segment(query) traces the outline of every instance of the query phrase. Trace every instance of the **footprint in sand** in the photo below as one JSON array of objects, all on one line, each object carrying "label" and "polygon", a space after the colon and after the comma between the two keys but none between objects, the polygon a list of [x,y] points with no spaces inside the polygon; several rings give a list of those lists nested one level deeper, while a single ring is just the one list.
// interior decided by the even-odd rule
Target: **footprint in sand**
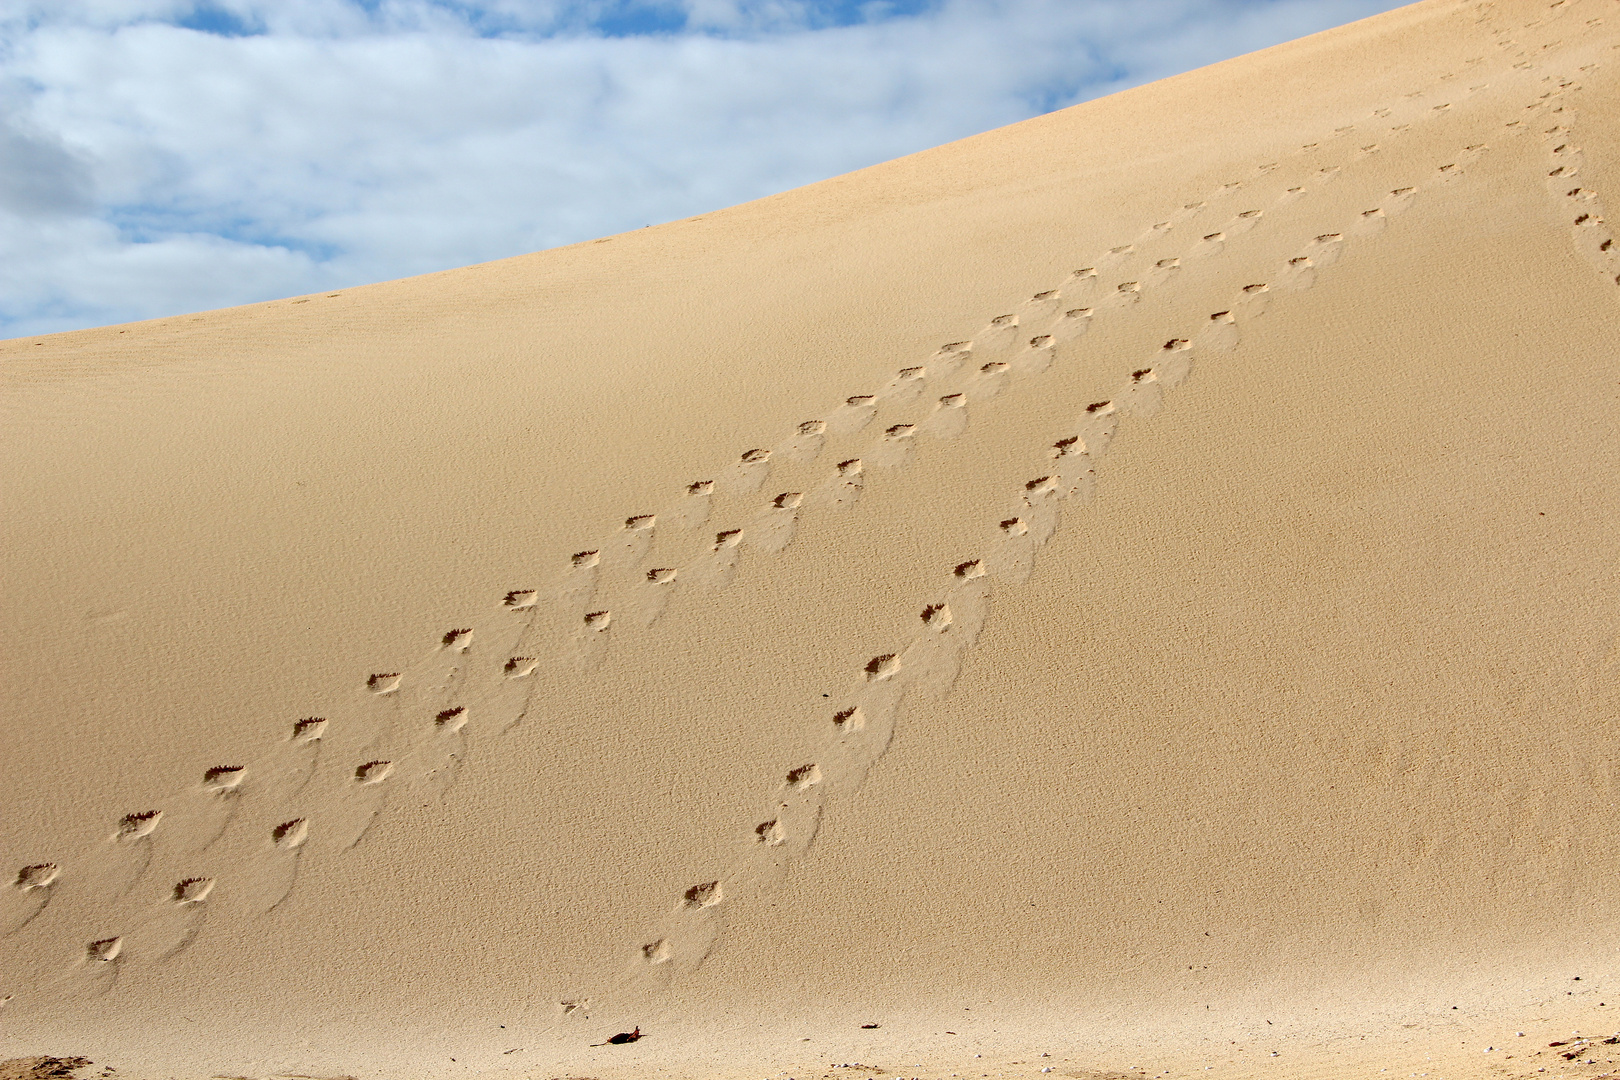
[{"label": "footprint in sand", "polygon": [[716,483],[712,480],[694,481],[687,485],[683,496],[669,516],[677,527],[683,529],[691,529],[701,526],[708,521]]},{"label": "footprint in sand", "polygon": [[1085,335],[1090,328],[1094,312],[1091,307],[1081,307],[1068,309],[1057,320],[1053,328],[1053,337],[1059,341],[1068,341]]},{"label": "footprint in sand", "polygon": [[1382,232],[1387,225],[1388,221],[1386,213],[1380,206],[1362,212],[1351,227],[1358,235],[1367,236],[1372,236]]},{"label": "footprint in sand", "polygon": [[286,901],[294,889],[310,833],[309,821],[304,818],[292,818],[274,825],[265,836],[251,884],[244,885],[250,905],[260,913],[267,914],[274,911]]},{"label": "footprint in sand", "polygon": [[1210,314],[1208,321],[1195,338],[1195,347],[1208,352],[1228,352],[1236,347],[1240,339],[1240,334],[1235,317],[1230,309]]},{"label": "footprint in sand", "polygon": [[1059,290],[1054,289],[1041,292],[1034,295],[1021,306],[1019,313],[1020,324],[1027,332],[1045,328],[1060,315],[1062,307],[1062,298]]},{"label": "footprint in sand", "polygon": [[1118,397],[1121,411],[1128,415],[1146,418],[1156,415],[1163,406],[1163,386],[1153,368],[1142,368],[1133,372],[1127,385]]},{"label": "footprint in sand", "polygon": [[770,471],[771,450],[766,449],[750,449],[721,475],[721,486],[724,491],[734,494],[746,494],[756,492],[762,486]]},{"label": "footprint in sand", "polygon": [[1181,261],[1179,256],[1158,260],[1146,276],[1145,280],[1148,287],[1157,287],[1167,283],[1180,271]]},{"label": "footprint in sand", "polygon": [[755,518],[746,531],[747,542],[759,551],[769,554],[778,553],[790,543],[796,532],[797,517],[804,498],[801,492],[785,492],[776,496],[766,508]]},{"label": "footprint in sand", "polygon": [[1113,307],[1125,307],[1139,302],[1141,298],[1142,286],[1139,281],[1126,281],[1117,285],[1113,291],[1109,293],[1105,303]]},{"label": "footprint in sand", "polygon": [[1107,453],[1117,428],[1118,411],[1111,399],[1088,404],[1075,424],[1075,432],[1085,453],[1094,458],[1099,458]]},{"label": "footprint in sand", "polygon": [[828,428],[831,433],[838,436],[846,436],[854,434],[865,428],[876,414],[876,397],[871,395],[857,395],[848,398],[827,420]]},{"label": "footprint in sand", "polygon": [[701,586],[716,590],[725,588],[732,582],[745,533],[741,528],[718,532],[711,544],[708,554],[695,565],[692,571],[692,578]]},{"label": "footprint in sand", "polygon": [[922,425],[923,430],[934,437],[946,440],[953,439],[961,435],[968,426],[967,398],[965,394],[957,393],[943,396],[936,403],[932,412]]},{"label": "footprint in sand", "polygon": [[367,688],[373,693],[379,695],[386,695],[396,692],[401,684],[401,674],[397,672],[391,673],[380,673],[369,676],[367,682]]},{"label": "footprint in sand", "polygon": [[1258,223],[1263,214],[1261,210],[1248,210],[1239,213],[1227,224],[1223,230],[1227,237],[1237,236],[1252,230]]},{"label": "footprint in sand", "polygon": [[972,343],[967,340],[945,344],[928,361],[928,369],[933,376],[939,379],[947,378],[956,373],[971,355]]},{"label": "footprint in sand", "polygon": [[1070,306],[1094,294],[1099,281],[1098,267],[1090,266],[1073,271],[1065,281],[1060,291],[1061,295]]},{"label": "footprint in sand", "polygon": [[646,556],[654,540],[657,521],[656,514],[641,514],[628,517],[604,547],[604,557],[614,567],[633,566]]},{"label": "footprint in sand", "polygon": [[1006,314],[992,318],[976,340],[980,343],[981,351],[992,353],[1007,348],[1016,340],[1019,329],[1019,322],[1017,314]]},{"label": "footprint in sand", "polygon": [[654,568],[648,571],[635,590],[632,605],[640,622],[644,625],[651,625],[666,611],[678,581],[678,570],[674,568]]},{"label": "footprint in sand", "polygon": [[506,594],[502,601],[502,606],[510,609],[523,610],[531,608],[538,602],[538,594],[536,590],[514,590]]},{"label": "footprint in sand", "polygon": [[897,424],[886,429],[876,445],[868,452],[867,459],[875,468],[891,470],[901,467],[908,463],[913,455],[915,444],[916,426],[911,424]]},{"label": "footprint in sand", "polygon": [[834,508],[841,508],[851,506],[859,499],[864,487],[864,463],[859,459],[848,459],[838,463],[833,477],[819,491],[819,501],[824,505]]},{"label": "footprint in sand", "polygon": [[901,406],[913,403],[921,397],[926,387],[927,368],[923,366],[914,366],[901,369],[879,392],[877,396],[882,403],[897,406]]},{"label": "footprint in sand", "polygon": [[970,401],[986,401],[1000,394],[1007,387],[1009,366],[1006,362],[992,361],[982,365],[969,381],[966,388],[967,395]]},{"label": "footprint in sand", "polygon": [[800,464],[812,461],[821,451],[825,444],[828,425],[825,420],[810,420],[799,424],[793,436],[779,448],[778,453],[787,461]]},{"label": "footprint in sand", "polygon": [[0,936],[8,937],[21,931],[47,909],[53,896],[53,888],[60,875],[60,868],[54,863],[47,862],[25,866],[19,869],[14,877],[4,903],[0,908]]},{"label": "footprint in sand", "polygon": [[1307,256],[1300,256],[1289,260],[1276,280],[1276,286],[1280,291],[1291,292],[1303,291],[1312,287],[1315,282],[1315,270],[1313,260]]},{"label": "footprint in sand", "polygon": [[388,782],[394,771],[394,763],[390,760],[376,759],[355,766],[341,798],[341,805],[331,814],[329,827],[323,830],[323,844],[327,839],[340,851],[351,849],[361,842],[379,817],[386,801],[391,786]]},{"label": "footprint in sand", "polygon": [[1044,334],[1029,339],[1014,355],[1010,363],[1011,370],[1022,375],[1030,375],[1043,373],[1049,368],[1055,355],[1055,340],[1052,335]]},{"label": "footprint in sand", "polygon": [[1114,268],[1124,263],[1136,250],[1134,244],[1127,244],[1111,248],[1096,260],[1096,269],[1100,271]]}]

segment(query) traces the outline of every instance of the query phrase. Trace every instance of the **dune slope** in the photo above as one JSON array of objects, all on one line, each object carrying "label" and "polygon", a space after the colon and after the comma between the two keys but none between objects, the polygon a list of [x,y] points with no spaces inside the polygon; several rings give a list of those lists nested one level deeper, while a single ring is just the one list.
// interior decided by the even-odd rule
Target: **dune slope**
[{"label": "dune slope", "polygon": [[1620,819],[1617,804],[1620,262],[1603,204],[1620,198],[1620,2],[1429,2],[766,200],[593,243],[415,279],[175,319],[0,343],[6,378],[6,789],[0,796],[0,1058],[81,1055],[124,1076],[1061,1076],[1433,1074],[1451,1076],[1605,1075],[1620,1058]]}]

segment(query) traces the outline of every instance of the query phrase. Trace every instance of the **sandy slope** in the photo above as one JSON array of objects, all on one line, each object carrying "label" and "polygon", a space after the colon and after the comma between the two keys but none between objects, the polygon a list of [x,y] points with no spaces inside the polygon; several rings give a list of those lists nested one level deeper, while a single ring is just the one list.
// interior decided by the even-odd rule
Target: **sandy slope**
[{"label": "sandy slope", "polygon": [[[6,376],[6,784],[0,838],[11,881],[0,902],[0,1057],[81,1054],[126,1076],[1075,1076],[1604,1075],[1620,1046],[1565,1040],[1620,1029],[1617,550],[1620,533],[1620,265],[1601,206],[1620,189],[1620,2],[1431,2],[774,198],[592,244],[330,295],[0,345]],[[628,1046],[588,1046],[639,1024],[648,1037]]]}]

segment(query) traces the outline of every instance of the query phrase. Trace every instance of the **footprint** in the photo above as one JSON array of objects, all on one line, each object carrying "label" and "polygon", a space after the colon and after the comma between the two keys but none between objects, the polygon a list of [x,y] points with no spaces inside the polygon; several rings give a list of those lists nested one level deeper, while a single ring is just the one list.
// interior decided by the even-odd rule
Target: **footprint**
[{"label": "footprint", "polygon": [[1021,323],[1026,327],[1043,327],[1059,316],[1062,307],[1060,291],[1056,290],[1048,290],[1033,295],[1023,306],[1020,315]]},{"label": "footprint", "polygon": [[715,482],[711,480],[703,480],[688,484],[683,497],[679,501],[671,516],[676,526],[684,530],[698,527],[707,522],[715,489]]},{"label": "footprint", "polygon": [[920,618],[926,630],[936,633],[942,633],[948,630],[952,623],[952,613],[947,603],[928,604],[921,613]]},{"label": "footprint", "polygon": [[693,577],[700,585],[713,589],[723,589],[731,583],[745,533],[742,529],[723,530],[716,534],[707,556],[694,567]]},{"label": "footprint", "polygon": [[1307,256],[1301,256],[1289,260],[1283,271],[1278,278],[1277,285],[1279,289],[1292,292],[1303,291],[1312,287],[1315,282],[1315,270],[1313,260]]},{"label": "footprint", "polygon": [[934,437],[946,440],[954,439],[962,434],[968,426],[967,398],[965,394],[957,393],[942,396],[936,404],[933,411],[923,424],[924,430]]},{"label": "footprint", "polygon": [[1392,217],[1403,213],[1410,208],[1419,190],[1415,187],[1403,187],[1392,190],[1382,205],[1382,209],[1387,216]]},{"label": "footprint", "polygon": [[163,815],[162,811],[156,810],[129,814],[121,818],[113,839],[122,842],[134,841],[150,837],[158,826]]},{"label": "footprint", "polygon": [[1043,373],[1049,368],[1055,355],[1055,340],[1053,335],[1045,334],[1031,338],[1014,357],[1011,363],[1012,370],[1022,375],[1031,375]]},{"label": "footprint", "polygon": [[864,487],[864,465],[860,459],[848,459],[837,464],[834,477],[818,492],[821,504],[834,508],[841,508],[853,505],[859,498]]},{"label": "footprint", "polygon": [[864,729],[866,725],[865,714],[859,706],[852,706],[835,712],[833,716],[834,729],[841,735],[853,734]]},{"label": "footprint", "polygon": [[1066,279],[1061,290],[1061,295],[1071,302],[1089,296],[1095,289],[1098,283],[1098,268],[1093,266],[1074,270]]},{"label": "footprint", "polygon": [[1212,313],[1209,320],[1196,337],[1196,347],[1209,352],[1229,352],[1239,343],[1240,335],[1235,318],[1231,310]]},{"label": "footprint", "polygon": [[313,744],[322,739],[326,733],[329,725],[327,719],[319,717],[306,717],[295,722],[291,736],[291,741],[298,744]]},{"label": "footprint", "polygon": [[1065,341],[1080,337],[1088,332],[1093,316],[1093,309],[1088,307],[1068,309],[1057,321],[1053,328],[1053,336],[1060,341]]},{"label": "footprint", "polygon": [[722,488],[728,492],[738,494],[748,494],[759,490],[770,472],[771,451],[767,449],[753,449],[744,453],[722,476]]},{"label": "footprint", "polygon": [[1113,401],[1093,402],[1086,407],[1076,425],[1076,433],[1083,451],[1092,458],[1099,458],[1107,452],[1117,429],[1118,411]]},{"label": "footprint", "polygon": [[878,443],[869,453],[868,458],[875,467],[892,470],[908,463],[913,453],[915,442],[916,426],[909,424],[898,424],[887,428]]},{"label": "footprint", "polygon": [[666,610],[677,583],[678,571],[674,568],[655,568],[648,571],[643,581],[636,590],[633,606],[642,625],[651,626]]},{"label": "footprint", "polygon": [[854,434],[865,428],[876,414],[876,398],[870,395],[857,395],[848,398],[842,406],[834,412],[827,422],[829,430],[835,435],[846,436]]},{"label": "footprint", "polygon": [[786,785],[790,790],[803,791],[822,782],[822,772],[819,765],[812,763],[794,769],[788,772],[786,779]]},{"label": "footprint", "polygon": [[372,760],[355,768],[354,777],[355,782],[362,785],[373,785],[381,783],[391,775],[394,769],[393,762],[386,760]]},{"label": "footprint", "polygon": [[1028,580],[1033,568],[1034,544],[1028,517],[1016,516],[1001,520],[998,525],[1001,540],[989,557],[988,568],[995,577],[1013,584],[1020,584]]},{"label": "footprint", "polygon": [[1151,287],[1155,287],[1165,284],[1180,270],[1181,262],[1179,256],[1158,260],[1146,276],[1146,284]]},{"label": "footprint", "polygon": [[123,938],[119,935],[90,942],[86,947],[84,956],[87,963],[94,964],[110,964],[117,961],[123,950]]},{"label": "footprint", "polygon": [[1001,393],[1007,386],[1009,365],[1004,362],[992,361],[982,365],[969,382],[966,389],[970,401],[982,401],[991,399]]},{"label": "footprint", "polygon": [[1238,214],[1226,226],[1224,230],[1228,237],[1240,235],[1253,229],[1258,223],[1263,214],[1261,210],[1248,210]]},{"label": "footprint", "polygon": [[902,368],[880,391],[878,396],[882,402],[898,406],[909,404],[920,398],[926,386],[927,368],[922,366]]},{"label": "footprint", "polygon": [[1255,283],[1244,286],[1241,291],[1238,302],[1242,305],[1248,317],[1257,317],[1265,312],[1269,306],[1271,290],[1267,283]]},{"label": "footprint", "polygon": [[779,819],[773,819],[756,825],[754,832],[757,842],[770,847],[776,847],[782,845],[786,839],[786,833]]},{"label": "footprint", "polygon": [[1139,281],[1127,281],[1116,286],[1113,292],[1109,294],[1107,303],[1115,307],[1128,306],[1139,302],[1142,287]]},{"label": "footprint", "polygon": [[673,951],[668,940],[662,938],[641,946],[641,955],[644,962],[655,965],[667,963],[673,957]]},{"label": "footprint", "polygon": [[41,863],[21,867],[12,881],[12,894],[7,897],[3,912],[0,916],[0,937],[8,937],[21,931],[47,909],[53,896],[53,887],[60,875],[60,868],[54,863]]},{"label": "footprint", "polygon": [[473,632],[471,628],[449,630],[442,636],[441,647],[447,650],[462,653],[470,646]]},{"label": "footprint", "polygon": [[715,880],[690,887],[685,891],[682,902],[684,907],[695,910],[712,907],[720,903],[723,898],[723,891],[720,881]]},{"label": "footprint", "polygon": [[1313,174],[1310,179],[1317,184],[1325,184],[1330,182],[1337,178],[1341,171],[1340,166],[1332,166],[1319,169]]},{"label": "footprint", "polygon": [[1096,269],[1100,271],[1118,266],[1128,259],[1135,250],[1135,244],[1126,244],[1110,249],[1097,260]]},{"label": "footprint", "polygon": [[371,675],[367,681],[367,687],[373,693],[379,695],[391,694],[399,689],[401,680],[401,673],[383,673]]},{"label": "footprint", "polygon": [[1341,257],[1344,249],[1344,236],[1339,233],[1325,233],[1315,237],[1305,250],[1305,254],[1316,269],[1322,269],[1332,265]]},{"label": "footprint", "polygon": [[1162,385],[1156,372],[1151,368],[1142,368],[1132,373],[1129,383],[1119,398],[1121,410],[1127,414],[1146,418],[1158,414],[1163,404]]},{"label": "footprint", "polygon": [[[1056,461],[1057,476],[1067,497],[1076,499],[1081,502],[1089,502],[1094,491],[1095,471],[1091,459],[1078,436],[1070,436],[1056,442],[1047,453]],[[983,573],[983,569],[976,563],[966,564],[978,571],[972,575],[976,577]],[[962,567],[957,567],[957,577],[963,578]]]},{"label": "footprint", "polygon": [[205,771],[203,781],[203,789],[222,798],[238,797],[243,782],[246,776],[246,768],[241,766],[216,766]]},{"label": "footprint", "polygon": [[769,505],[748,528],[746,535],[750,545],[767,554],[777,554],[790,543],[796,532],[797,515],[803,501],[803,494],[798,492],[785,492],[776,496]]},{"label": "footprint", "polygon": [[891,654],[884,654],[873,658],[867,663],[864,669],[865,677],[868,682],[881,682],[892,678],[900,671],[900,662],[898,656]]},{"label": "footprint", "polygon": [[971,354],[972,342],[966,341],[945,344],[929,359],[928,366],[933,375],[939,378],[946,378],[955,373]]},{"label": "footprint", "polygon": [[536,590],[515,590],[510,592],[503,598],[502,605],[507,608],[523,610],[531,608],[538,602],[538,594]]},{"label": "footprint", "polygon": [[1381,208],[1374,208],[1362,212],[1353,227],[1358,234],[1368,236],[1375,235],[1383,231],[1388,222],[1386,212]]},{"label": "footprint", "polygon": [[1019,327],[1019,320],[1017,314],[1004,314],[991,319],[979,337],[985,351],[990,352],[1006,348],[1016,339]]},{"label": "footprint", "polygon": [[538,666],[539,662],[538,658],[530,656],[515,656],[508,659],[503,668],[503,672],[506,678],[511,679],[525,678],[532,674]]},{"label": "footprint", "polygon": [[811,420],[799,424],[795,433],[780,450],[785,459],[794,463],[806,463],[813,460],[821,451],[825,444],[828,425],[825,420]]},{"label": "footprint", "polygon": [[1280,208],[1291,205],[1306,196],[1306,190],[1302,187],[1293,187],[1285,190],[1278,198],[1275,205]]},{"label": "footprint", "polygon": [[657,520],[656,514],[641,514],[627,518],[607,547],[611,562],[618,566],[632,566],[645,557],[653,542]]},{"label": "footprint", "polygon": [[1223,250],[1226,237],[1226,232],[1217,231],[1206,235],[1191,249],[1191,255],[1198,257],[1208,257],[1217,254]]},{"label": "footprint", "polygon": [[307,819],[295,818],[277,824],[268,831],[268,847],[252,879],[241,886],[251,906],[262,914],[269,914],[286,901],[295,887],[305,846],[310,836],[310,827]]}]

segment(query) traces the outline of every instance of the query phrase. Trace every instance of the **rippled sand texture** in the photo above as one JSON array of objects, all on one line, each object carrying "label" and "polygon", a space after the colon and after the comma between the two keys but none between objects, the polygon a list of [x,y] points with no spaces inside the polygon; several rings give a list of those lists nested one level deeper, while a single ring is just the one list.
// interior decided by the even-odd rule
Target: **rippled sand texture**
[{"label": "rippled sand texture", "polygon": [[557,251],[327,295],[6,344],[6,785],[0,799],[0,1058],[79,1054],[124,1076],[1070,1076],[1609,1075],[1620,1025],[1620,586],[1620,260],[1604,210],[1620,189],[1620,2],[1431,2],[749,205]]}]

